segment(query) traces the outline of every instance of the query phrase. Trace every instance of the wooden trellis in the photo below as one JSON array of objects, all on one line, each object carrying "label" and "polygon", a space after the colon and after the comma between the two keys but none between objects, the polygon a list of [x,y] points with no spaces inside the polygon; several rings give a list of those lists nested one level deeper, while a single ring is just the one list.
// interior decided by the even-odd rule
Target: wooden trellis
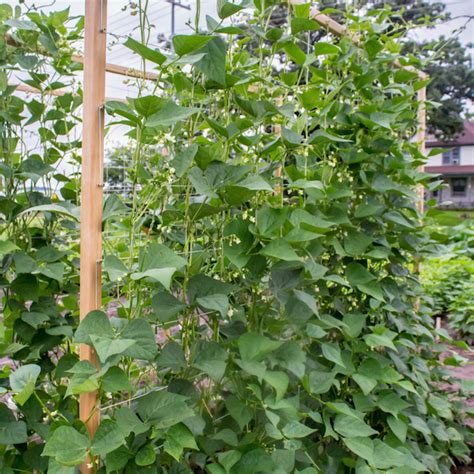
[{"label": "wooden trellis", "polygon": [[[84,56],[73,56],[73,60],[84,65],[83,121],[80,238],[80,319],[82,320],[88,313],[101,307],[102,219],[102,201],[103,193],[104,127],[105,85],[106,72],[142,79],[154,81],[159,77],[153,73],[146,73],[115,64],[107,63],[106,58],[107,20],[107,0],[85,0],[85,21]],[[80,419],[84,422],[92,438],[99,424],[99,403],[97,391],[80,394]],[[311,18],[328,31],[337,36],[347,36],[359,47],[359,38],[345,27],[313,7],[310,12]],[[425,113],[426,87],[418,91],[419,106],[417,142],[423,153],[425,149]],[[80,344],[80,359],[97,364],[95,350],[86,344]],[[411,67],[405,66],[396,61],[392,66],[416,72],[420,79],[427,79],[426,74]],[[16,86],[18,91],[29,93],[39,93],[34,88],[20,84]],[[95,470],[90,460],[81,466],[81,473],[90,473]],[[421,189],[418,202],[419,209],[423,211],[423,194]],[[66,91],[44,91],[55,96],[63,95]],[[14,46],[18,44],[11,38],[7,38],[7,42]],[[291,4],[302,3],[297,0],[289,0]]]}]

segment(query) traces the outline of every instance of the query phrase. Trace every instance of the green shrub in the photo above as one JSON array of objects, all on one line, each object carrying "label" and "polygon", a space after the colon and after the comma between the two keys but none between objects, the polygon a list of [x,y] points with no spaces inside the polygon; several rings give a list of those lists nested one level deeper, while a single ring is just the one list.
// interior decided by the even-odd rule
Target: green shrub
[{"label": "green shrub", "polygon": [[434,314],[439,315],[445,315],[449,313],[452,308],[455,301],[459,300],[462,295],[465,291],[465,286],[466,282],[470,282],[471,277],[474,273],[474,262],[471,258],[454,253],[449,249],[446,255],[435,257],[430,257],[423,260],[421,267],[420,277],[424,288],[427,294],[432,300],[432,306]]},{"label": "green shrub", "polygon": [[462,337],[467,338],[472,342],[474,334],[474,277],[471,275],[470,279],[466,281],[462,281],[460,290],[450,303],[448,314],[448,320],[449,326],[453,329]]}]

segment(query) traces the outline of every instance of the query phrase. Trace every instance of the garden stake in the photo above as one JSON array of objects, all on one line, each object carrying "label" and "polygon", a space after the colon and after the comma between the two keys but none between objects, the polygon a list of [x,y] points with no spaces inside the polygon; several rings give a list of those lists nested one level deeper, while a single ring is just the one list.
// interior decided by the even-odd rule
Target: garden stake
[{"label": "garden stake", "polygon": [[[106,35],[104,25],[107,13],[105,0],[86,0],[85,9],[84,101],[83,106],[83,144],[81,193],[80,280],[80,316],[81,320],[90,312],[100,308],[101,300],[101,266],[97,264],[102,260],[102,216],[103,178],[102,174],[104,121],[105,80],[106,64]],[[86,425],[92,439],[99,423],[98,392],[94,392],[80,394],[80,418]],[[93,348],[86,344],[80,344],[80,359],[97,365],[97,357]],[[89,459],[80,467],[83,474],[94,472],[93,459]]]}]

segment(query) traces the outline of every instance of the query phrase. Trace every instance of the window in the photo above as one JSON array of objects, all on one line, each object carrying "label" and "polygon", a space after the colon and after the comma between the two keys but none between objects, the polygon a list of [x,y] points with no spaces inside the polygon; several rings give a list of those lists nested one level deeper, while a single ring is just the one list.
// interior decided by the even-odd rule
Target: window
[{"label": "window", "polygon": [[460,147],[455,147],[453,148],[448,150],[442,153],[442,161],[443,165],[460,165]]},{"label": "window", "polygon": [[467,178],[461,177],[457,178],[453,178],[452,181],[452,195],[455,196],[464,196],[466,195],[467,185]]}]

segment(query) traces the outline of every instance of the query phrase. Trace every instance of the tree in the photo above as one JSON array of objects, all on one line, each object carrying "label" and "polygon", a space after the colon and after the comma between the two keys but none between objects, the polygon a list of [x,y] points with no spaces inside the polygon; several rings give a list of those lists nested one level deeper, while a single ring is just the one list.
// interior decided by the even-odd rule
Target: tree
[{"label": "tree", "polygon": [[[471,57],[468,51],[473,45],[464,45],[456,38],[449,40],[442,38],[436,40],[419,42],[411,41],[404,44],[404,52],[414,54],[427,64],[423,69],[429,76],[431,81],[427,88],[427,99],[440,105],[429,109],[427,116],[427,127],[428,133],[433,134],[438,138],[446,141],[450,141],[462,132],[464,121],[469,118],[467,107],[468,101],[474,100],[474,74]],[[390,19],[395,23],[407,22],[415,26],[427,25],[433,27],[440,23],[449,19],[450,15],[444,2],[431,2],[415,0],[391,0],[389,4],[394,14]],[[358,0],[357,8],[382,8],[389,2],[376,0]],[[340,2],[322,1],[323,6],[333,6],[344,10],[348,2]]]},{"label": "tree", "polygon": [[[427,123],[428,132],[443,140],[450,141],[463,131],[463,121],[470,118],[467,109],[467,102],[474,99],[474,73],[468,51],[471,46],[461,44],[458,39],[446,40],[442,38],[438,40],[419,42],[409,41],[405,43],[404,48],[405,53],[412,53],[427,63],[423,70],[430,76],[431,81],[427,88],[427,99],[439,105],[428,110]],[[449,19],[450,15],[446,10],[446,5],[442,2],[431,3],[426,1],[412,0],[391,0],[390,2],[377,0],[359,0],[352,4],[345,1],[323,0],[319,5],[320,10],[332,8],[342,11],[366,10],[380,9],[389,5],[393,13],[390,18],[395,25],[406,23],[416,26],[425,26],[434,27],[438,24]],[[284,10],[287,7],[280,7],[273,16],[272,20],[277,26],[281,26],[286,22],[287,16]],[[313,33],[312,41],[318,41],[325,33],[320,30]],[[331,15],[337,19],[337,13],[332,11]]]},{"label": "tree", "polygon": [[474,100],[474,70],[472,70],[472,61],[468,51],[473,45],[462,45],[458,39],[446,40],[442,38],[440,40],[417,43],[411,42],[406,45],[405,49],[426,58],[433,58],[427,64],[425,71],[430,77],[431,81],[427,89],[428,99],[439,104],[439,106],[429,109],[427,124],[428,132],[445,141],[450,141],[463,131],[464,120],[470,118],[467,109],[467,101]]}]

